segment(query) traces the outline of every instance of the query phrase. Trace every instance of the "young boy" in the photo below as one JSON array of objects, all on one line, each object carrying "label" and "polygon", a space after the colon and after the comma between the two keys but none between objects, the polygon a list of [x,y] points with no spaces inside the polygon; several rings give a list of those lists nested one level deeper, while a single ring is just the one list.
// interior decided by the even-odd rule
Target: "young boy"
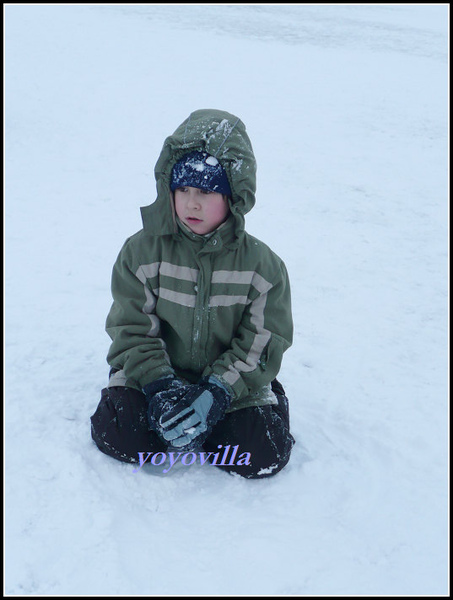
[{"label": "young boy", "polygon": [[284,263],[264,244],[244,231],[244,216],[255,204],[256,165],[251,143],[243,123],[233,115],[219,110],[199,110],[192,113],[165,142],[156,166],[157,200],[150,206],[142,208],[143,229],[126,241],[114,266],[112,278],[113,305],[107,318],[106,329],[112,341],[107,360],[111,367],[109,383],[91,420],[92,438],[100,450],[117,459],[130,462],[172,449],[182,452],[201,448],[207,457],[231,446],[245,459],[217,466],[248,478],[259,478],[276,474],[288,463],[294,440],[289,431],[288,402],[281,384],[276,380],[284,351],[291,345],[293,331],[289,282]]}]

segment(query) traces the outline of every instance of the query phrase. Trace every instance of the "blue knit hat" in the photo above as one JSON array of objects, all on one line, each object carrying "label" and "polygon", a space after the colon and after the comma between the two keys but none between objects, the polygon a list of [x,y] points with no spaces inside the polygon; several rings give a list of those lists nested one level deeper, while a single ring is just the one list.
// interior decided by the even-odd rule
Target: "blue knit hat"
[{"label": "blue knit hat", "polygon": [[193,187],[207,190],[230,196],[232,195],[231,190],[226,173],[218,160],[213,156],[205,152],[198,151],[194,151],[182,157],[173,167],[171,181],[171,190],[173,191],[181,187]]}]

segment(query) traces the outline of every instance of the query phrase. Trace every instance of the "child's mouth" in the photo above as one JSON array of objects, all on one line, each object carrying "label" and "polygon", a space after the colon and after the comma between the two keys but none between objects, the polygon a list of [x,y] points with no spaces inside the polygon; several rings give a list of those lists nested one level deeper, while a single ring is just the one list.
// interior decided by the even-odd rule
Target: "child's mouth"
[{"label": "child's mouth", "polygon": [[202,221],[202,220],[195,217],[187,217],[187,220],[188,222],[194,224],[203,222]]}]

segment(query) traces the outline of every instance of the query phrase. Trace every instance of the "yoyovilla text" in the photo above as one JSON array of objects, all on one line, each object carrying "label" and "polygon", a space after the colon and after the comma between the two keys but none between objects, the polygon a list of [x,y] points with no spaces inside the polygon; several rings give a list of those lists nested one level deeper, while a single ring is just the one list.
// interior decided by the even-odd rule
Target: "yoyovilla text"
[{"label": "yoyovilla text", "polygon": [[[193,464],[198,460],[201,465],[207,464],[217,466],[241,466],[250,465],[251,453],[247,452],[243,452],[238,455],[239,445],[233,446],[230,456],[231,445],[224,446],[218,445],[219,452],[177,452],[171,451],[167,453],[165,452],[138,452],[138,457],[139,467],[133,470],[134,473],[138,472],[146,462],[156,466],[164,465],[169,457],[169,464],[168,468],[163,469],[163,473],[168,473],[178,460],[185,466],[189,466]],[[221,451],[223,447],[223,455]]]}]

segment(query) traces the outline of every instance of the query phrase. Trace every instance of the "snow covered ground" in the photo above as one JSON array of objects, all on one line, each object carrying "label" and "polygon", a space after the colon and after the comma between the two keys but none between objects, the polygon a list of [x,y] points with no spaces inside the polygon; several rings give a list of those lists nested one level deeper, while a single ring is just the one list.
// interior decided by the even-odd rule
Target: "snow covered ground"
[{"label": "snow covered ground", "polygon": [[[448,4],[308,5],[5,5],[5,586],[6,594],[131,595],[213,594],[244,595],[443,595],[448,593],[448,516],[447,253],[448,242],[447,137],[448,92],[447,33]],[[292,282],[296,334],[279,376],[291,401],[292,430],[297,441],[289,466],[273,479],[248,481],[226,475],[209,465],[140,471],[102,455],[91,442],[89,421],[107,379],[105,318],[110,306],[110,269],[125,238],[141,228],[139,207],[155,200],[153,168],[164,139],[194,109],[220,108],[238,115],[246,123],[258,161],[258,203],[247,219],[248,230],[268,243],[286,261]]]}]

